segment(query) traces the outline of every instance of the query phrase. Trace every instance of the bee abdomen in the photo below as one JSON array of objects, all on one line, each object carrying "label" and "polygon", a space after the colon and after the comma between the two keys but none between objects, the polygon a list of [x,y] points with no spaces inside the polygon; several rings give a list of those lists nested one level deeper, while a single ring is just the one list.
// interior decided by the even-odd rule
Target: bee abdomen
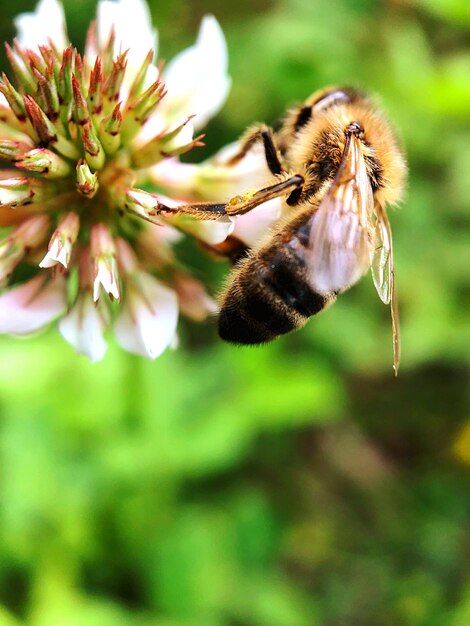
[{"label": "bee abdomen", "polygon": [[326,298],[312,291],[304,277],[304,266],[302,262],[302,244],[297,240],[298,245],[292,247],[271,245],[243,260],[238,267],[237,272],[223,299],[219,320],[219,333],[222,339],[235,343],[252,344],[267,342],[279,335],[287,333],[304,325],[310,316],[316,313],[326,305]]}]

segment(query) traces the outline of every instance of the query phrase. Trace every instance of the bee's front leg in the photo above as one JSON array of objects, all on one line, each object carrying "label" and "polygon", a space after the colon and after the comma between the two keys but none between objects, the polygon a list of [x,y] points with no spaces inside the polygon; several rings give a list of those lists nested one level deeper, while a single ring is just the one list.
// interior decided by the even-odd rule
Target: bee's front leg
[{"label": "bee's front leg", "polygon": [[227,203],[220,203],[210,202],[185,204],[173,207],[171,207],[159,202],[153,210],[154,215],[172,216],[170,215],[187,215],[194,218],[204,220],[214,220],[228,215],[226,209]]},{"label": "bee's front leg", "polygon": [[238,152],[227,161],[227,165],[234,165],[244,158],[253,146],[261,140],[263,143],[266,161],[268,167],[272,174],[278,175],[286,172],[281,161],[281,155],[276,143],[274,134],[271,128],[265,125],[256,125],[248,130],[242,138],[240,147]]},{"label": "bee's front leg", "polygon": [[213,202],[189,204],[177,206],[172,208],[160,203],[154,208],[155,214],[172,215],[182,214],[205,220],[213,220],[225,216],[233,216],[245,214],[254,208],[272,199],[291,193],[293,189],[302,187],[304,180],[301,175],[296,174],[287,179],[262,189],[249,191],[239,196],[236,196],[226,203],[217,203]]}]

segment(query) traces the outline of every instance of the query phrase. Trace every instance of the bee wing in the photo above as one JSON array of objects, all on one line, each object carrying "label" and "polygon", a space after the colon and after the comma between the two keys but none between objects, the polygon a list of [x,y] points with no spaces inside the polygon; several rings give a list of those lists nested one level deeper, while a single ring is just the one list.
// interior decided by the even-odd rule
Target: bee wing
[{"label": "bee wing", "polygon": [[371,268],[374,285],[380,298],[385,304],[389,304],[392,296],[393,282],[393,262],[392,239],[390,225],[385,211],[383,207],[377,204],[375,208],[376,216],[375,239],[375,250],[373,256]]},{"label": "bee wing", "polygon": [[373,248],[373,233],[371,221],[374,210],[374,203],[372,189],[368,176],[360,139],[353,134],[348,134],[340,165],[333,181],[321,202],[312,220],[309,245],[310,253],[307,259],[307,264],[311,286],[318,292],[323,294],[342,291],[356,282],[370,267]]},{"label": "bee wing", "polygon": [[376,247],[372,262],[372,273],[374,285],[382,301],[386,304],[390,304],[391,311],[392,327],[394,362],[395,373],[397,374],[400,360],[400,340],[398,306],[395,285],[395,278],[393,258],[393,250],[392,237],[390,225],[385,209],[380,204],[376,204],[375,210],[376,214]]}]

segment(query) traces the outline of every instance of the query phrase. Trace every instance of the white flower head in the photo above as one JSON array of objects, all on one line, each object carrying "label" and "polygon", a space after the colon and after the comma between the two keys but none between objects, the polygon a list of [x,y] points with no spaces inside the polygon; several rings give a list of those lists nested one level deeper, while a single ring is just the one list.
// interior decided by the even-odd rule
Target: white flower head
[{"label": "white flower head", "polygon": [[[17,16],[18,38],[6,49],[14,79],[0,78],[0,96],[4,122],[0,126],[0,159],[10,166],[0,184],[0,223],[9,229],[0,244],[0,333],[25,334],[34,332],[59,317],[59,331],[74,348],[94,361],[105,356],[107,329],[113,327],[117,340],[127,350],[153,359],[175,342],[179,307],[192,317],[201,319],[215,308],[213,301],[177,260],[174,242],[189,235],[209,244],[221,243],[234,228],[234,219],[224,217],[208,222],[160,213],[161,202],[172,208],[192,198],[190,192],[171,183],[180,166],[179,155],[200,144],[203,135],[193,136],[222,106],[229,89],[227,50],[222,31],[213,15],[203,18],[196,43],[167,64],[164,74],[156,57],[158,37],[145,0],[100,0],[83,56],[69,43],[62,4],[57,0],[40,0],[35,11]],[[18,282],[16,269],[24,262],[38,271],[27,283]],[[155,189],[154,165],[168,163],[167,180],[161,177]],[[111,306],[112,299],[123,303]]]}]

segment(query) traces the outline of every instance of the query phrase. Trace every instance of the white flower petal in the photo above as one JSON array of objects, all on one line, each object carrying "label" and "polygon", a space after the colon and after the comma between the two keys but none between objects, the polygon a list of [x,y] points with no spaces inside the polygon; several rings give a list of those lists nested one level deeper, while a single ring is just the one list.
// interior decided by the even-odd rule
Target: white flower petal
[{"label": "white flower petal", "polygon": [[73,307],[68,314],[59,321],[59,330],[65,340],[73,346],[78,353],[86,356],[93,362],[101,360],[106,353],[107,345],[103,337],[103,333],[108,323],[103,307],[95,306],[89,293],[82,293]]},{"label": "white flower petal", "polygon": [[119,276],[116,257],[116,250],[115,243],[108,226],[102,223],[97,223],[92,226],[90,236],[91,257],[93,261],[93,295],[95,303],[99,299],[102,286],[105,291],[111,298],[120,299],[120,293]]},{"label": "white flower petal", "polygon": [[252,210],[246,214],[238,217],[233,231],[233,235],[251,247],[257,244],[260,240],[269,230],[281,215],[282,207],[282,201],[277,198],[267,202]]},{"label": "white flower petal", "polygon": [[222,242],[234,231],[235,221],[232,217],[225,217],[215,220],[185,220],[180,223],[178,221],[178,227],[183,231],[196,237],[202,241],[211,245],[215,245]]},{"label": "white flower petal", "polygon": [[193,140],[194,134],[194,125],[192,121],[188,121],[188,116],[181,117],[176,118],[170,113],[165,116],[160,107],[154,115],[150,116],[142,127],[133,141],[136,146],[141,146],[161,134],[166,134],[170,133],[183,124],[184,125],[178,134],[165,145],[165,149],[169,152],[189,143]]},{"label": "white flower petal", "polygon": [[39,264],[39,267],[45,268],[49,268],[61,263],[67,269],[72,253],[72,249],[78,235],[80,222],[77,214],[70,212],[63,217],[60,221],[50,240],[47,253]]},{"label": "white flower petal", "polygon": [[25,335],[36,331],[48,324],[65,311],[67,303],[66,286],[63,277],[57,277],[54,281],[50,281],[46,275],[40,274],[27,282],[4,293],[0,298],[0,333],[20,335]]},{"label": "white flower petal", "polygon": [[61,50],[67,47],[69,43],[66,31],[65,18],[62,4],[56,0],[40,0],[34,12],[22,13],[15,18],[14,22],[18,32],[17,38],[21,46],[32,48],[39,45],[43,45],[48,43],[49,39]]},{"label": "white flower petal", "polygon": [[[165,150],[170,152],[188,144],[193,140],[194,134],[194,124],[191,122],[187,122],[183,127],[176,136],[165,145]],[[174,128],[180,124],[176,124],[173,128]],[[171,127],[168,132],[171,132]]]},{"label": "white flower petal", "polygon": [[149,50],[153,49],[156,57],[157,53],[157,31],[153,29],[150,12],[145,0],[101,0],[98,5],[97,12],[97,28],[98,46],[102,48],[107,45],[113,26],[116,35],[115,44],[115,53],[129,49],[126,76],[132,78],[141,65]]},{"label": "white flower petal", "polygon": [[153,359],[157,357],[171,344],[175,335],[178,316],[178,306],[176,294],[150,275],[140,272],[135,278],[135,283],[129,284],[126,294],[126,300],[114,328],[118,343],[127,351]]},{"label": "white flower petal", "polygon": [[192,114],[196,115],[194,122],[196,128],[202,127],[221,107],[227,97],[231,82],[227,73],[228,67],[228,56],[226,42],[222,31],[216,19],[209,14],[203,18],[196,44],[181,52],[170,62],[164,75],[166,86],[169,92],[161,104],[168,119],[175,120],[180,119]]},{"label": "white flower petal", "polygon": [[210,200],[214,187],[219,194],[221,189],[230,196],[245,192],[249,189],[258,189],[268,185],[273,179],[266,162],[265,152],[261,143],[255,144],[242,159],[234,165],[226,165],[232,157],[239,153],[241,143],[237,141],[222,148],[211,158],[201,164],[196,180],[197,190]]},{"label": "white flower petal", "polygon": [[96,303],[99,299],[102,286],[106,293],[117,300],[120,300],[120,294],[119,281],[117,269],[117,264],[115,258],[99,258],[95,264],[95,275],[93,283],[93,298]]},{"label": "white flower petal", "polygon": [[207,200],[220,201],[227,200],[250,189],[261,189],[272,181],[272,175],[267,167],[263,149],[261,145],[254,146],[240,162],[234,165],[227,165],[228,160],[239,151],[239,142],[226,146],[209,159],[200,164],[194,164],[182,163],[174,158],[164,160],[152,167],[150,171],[153,182],[160,186],[178,190],[180,194],[192,194]]},{"label": "white flower petal", "polygon": [[39,268],[50,268],[60,264],[65,268],[67,268],[71,256],[72,246],[70,242],[66,241],[60,247],[58,238],[54,240],[53,244],[39,264]]}]

